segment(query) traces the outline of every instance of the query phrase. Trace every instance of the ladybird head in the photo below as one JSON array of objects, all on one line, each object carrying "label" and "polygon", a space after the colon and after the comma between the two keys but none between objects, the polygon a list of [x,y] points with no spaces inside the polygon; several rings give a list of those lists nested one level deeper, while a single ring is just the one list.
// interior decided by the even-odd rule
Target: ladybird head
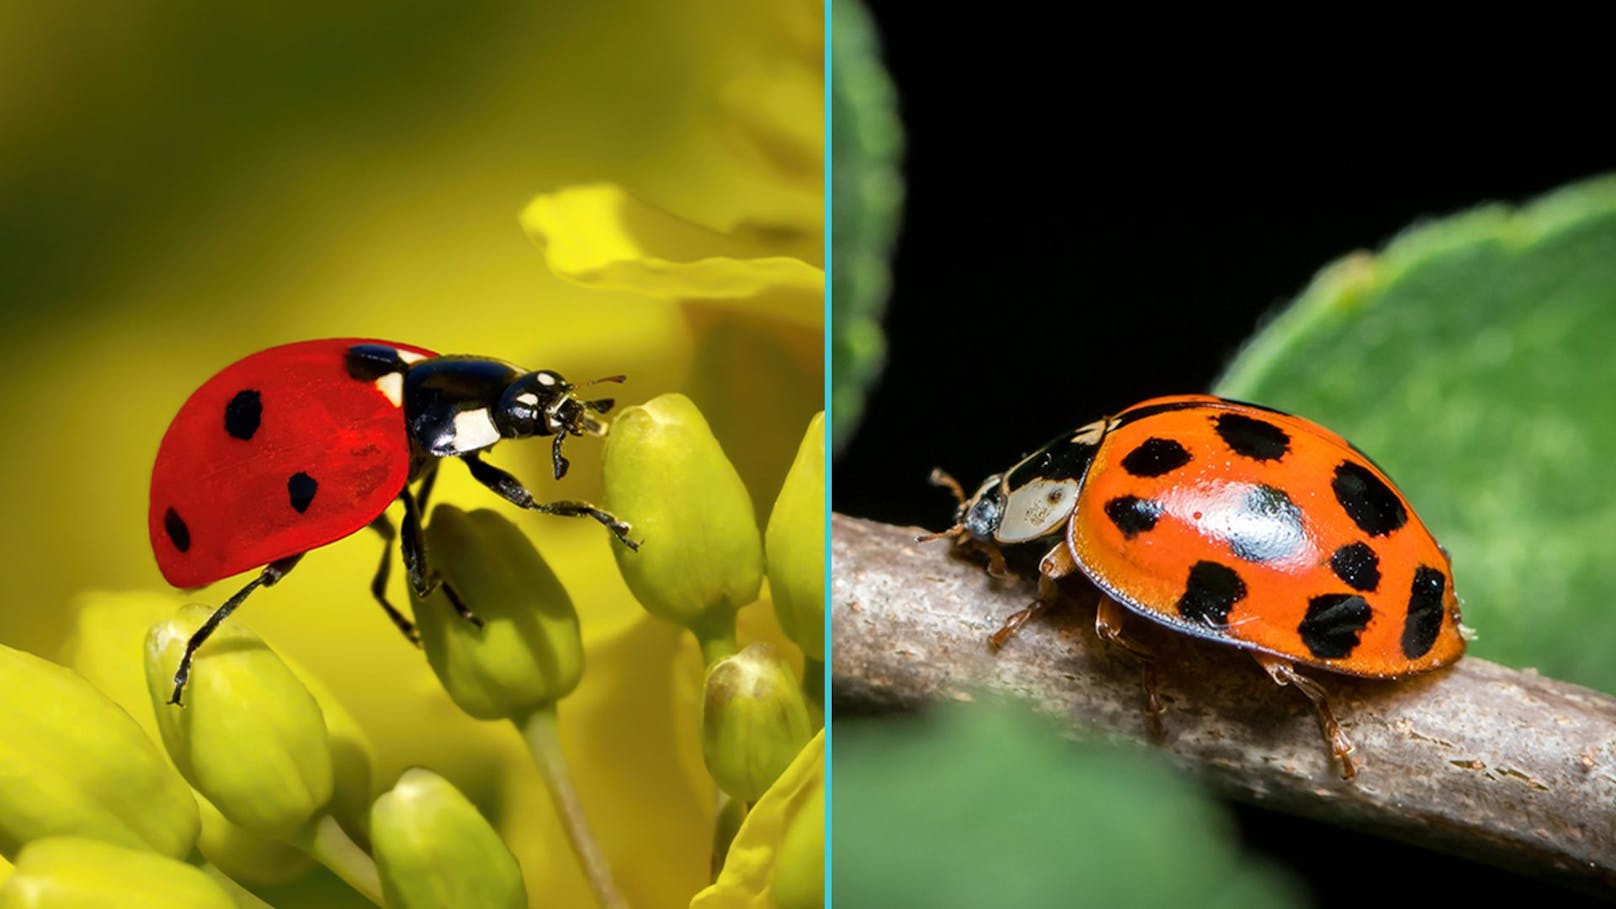
[{"label": "ladybird head", "polygon": [[965,533],[977,540],[986,542],[992,540],[1004,516],[1003,475],[993,475],[985,480],[974,495],[960,504],[956,512],[956,524]]},{"label": "ladybird head", "polygon": [[937,469],[932,472],[931,483],[952,490],[958,502],[953,526],[943,531],[921,537],[921,541],[950,537],[962,544],[968,541],[991,542],[1003,513],[1002,475],[994,475],[984,481],[973,496],[967,497],[959,483],[943,470]]},{"label": "ladybird head", "polygon": [[561,455],[561,441],[568,435],[605,435],[607,423],[599,418],[615,405],[613,398],[587,400],[576,393],[578,389],[603,382],[623,382],[624,376],[610,376],[573,386],[555,371],[540,370],[524,374],[507,386],[493,412],[493,419],[502,437],[514,439],[541,436],[555,436],[553,456],[556,478],[561,479],[569,463]]}]

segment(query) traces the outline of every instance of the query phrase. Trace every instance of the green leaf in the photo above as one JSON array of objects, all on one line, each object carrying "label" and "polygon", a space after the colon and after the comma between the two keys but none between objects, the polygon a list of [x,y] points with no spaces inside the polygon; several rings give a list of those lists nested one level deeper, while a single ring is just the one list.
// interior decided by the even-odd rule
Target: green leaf
[{"label": "green leaf", "polygon": [[903,191],[897,165],[903,142],[894,89],[880,61],[874,26],[862,5],[854,0],[836,0],[833,7],[832,130],[833,163],[832,402],[834,442],[838,447],[850,438],[861,414],[866,391],[879,373],[886,349],[880,323],[889,285],[888,261],[895,236]]},{"label": "green leaf", "polygon": [[1277,869],[1242,855],[1232,821],[1215,802],[1148,752],[1066,740],[1047,722],[1009,704],[943,708],[925,719],[838,720],[834,734],[833,902],[840,909],[892,906],[963,907],[999,906],[1238,907],[1242,909],[1302,905],[1301,893]]},{"label": "green leaf", "polygon": [[1616,457],[1616,178],[1603,178],[1564,189],[1519,209],[1493,205],[1410,229],[1377,254],[1357,253],[1330,266],[1240,354],[1216,388],[1218,394],[1275,406],[1318,421],[1350,439],[1388,471],[1450,553],[1466,623],[1479,633],[1471,654],[1616,692],[1616,625],[1607,616],[1616,588],[1616,561],[1609,553],[1616,536],[1616,501],[1608,475]]}]

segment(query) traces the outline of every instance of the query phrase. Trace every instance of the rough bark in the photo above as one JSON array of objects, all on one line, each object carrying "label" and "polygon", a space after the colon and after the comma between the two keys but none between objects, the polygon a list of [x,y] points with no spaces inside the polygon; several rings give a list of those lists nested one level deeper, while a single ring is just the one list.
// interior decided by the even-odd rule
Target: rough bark
[{"label": "rough bark", "polygon": [[[1616,892],[1616,698],[1468,656],[1449,669],[1396,681],[1361,681],[1314,670],[1305,673],[1325,684],[1337,717],[1357,748],[1358,777],[1345,782],[1320,733],[1311,705],[1297,691],[1276,687],[1250,658],[1237,650],[1195,641],[1138,618],[1128,624],[1128,635],[1157,655],[1165,715],[1161,747],[1223,792],[1241,800],[1363,829],[1601,892]],[[1027,625],[997,654],[987,648],[986,637],[1035,596],[1031,582],[992,579],[977,564],[950,554],[947,542],[915,543],[917,531],[836,515],[833,522],[833,698],[837,716],[911,709],[939,699],[969,699],[986,690],[1023,697],[1076,728],[1140,740],[1149,738],[1140,664],[1128,654],[1095,638],[1093,592],[1072,582],[1067,602]]]}]

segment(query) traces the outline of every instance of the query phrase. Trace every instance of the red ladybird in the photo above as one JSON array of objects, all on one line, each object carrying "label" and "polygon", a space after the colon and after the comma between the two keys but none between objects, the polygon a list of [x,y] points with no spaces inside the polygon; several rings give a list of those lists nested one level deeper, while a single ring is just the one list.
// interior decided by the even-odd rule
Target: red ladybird
[{"label": "red ladybird", "polygon": [[1335,722],[1320,684],[1294,671],[1294,663],[1358,677],[1394,678],[1446,666],[1462,656],[1466,639],[1447,555],[1384,473],[1349,442],[1310,421],[1259,406],[1199,395],[1155,398],[1060,436],[1005,472],[988,478],[969,500],[948,476],[937,475],[961,500],[956,526],[940,534],[987,553],[994,573],[1005,570],[1005,550],[1039,555],[1040,601],[1009,618],[991,641],[996,647],[1055,597],[1054,580],[1080,570],[1101,592],[1096,633],[1145,659],[1152,711],[1157,708],[1149,654],[1121,637],[1124,608],[1178,631],[1248,650],[1278,684],[1295,686],[1313,702],[1327,738],[1348,779],[1355,775],[1351,744]]},{"label": "red ladybird", "polygon": [[[551,371],[528,372],[494,359],[439,354],[411,345],[364,339],[330,339],[294,343],[260,351],[227,367],[198,388],[181,407],[162,440],[152,474],[148,532],[163,577],[176,587],[196,588],[250,569],[261,568],[260,574],[218,608],[189,641],[176,673],[172,703],[178,703],[196,648],[256,587],[274,585],[309,551],[371,526],[390,544],[395,532],[385,510],[397,498],[405,504],[402,551],[412,588],[422,597],[441,587],[462,616],[481,623],[426,563],[420,523],[440,459],[459,457],[478,481],[517,506],[547,513],[595,518],[633,549],[627,525],[589,503],[569,501],[538,503],[515,477],[479,460],[479,453],[502,440],[553,435],[553,472],[559,480],[569,466],[560,449],[567,435],[601,435],[612,399],[582,400],[561,376]],[[371,590],[396,625],[414,642],[416,629],[384,596],[390,562],[385,551]]]}]

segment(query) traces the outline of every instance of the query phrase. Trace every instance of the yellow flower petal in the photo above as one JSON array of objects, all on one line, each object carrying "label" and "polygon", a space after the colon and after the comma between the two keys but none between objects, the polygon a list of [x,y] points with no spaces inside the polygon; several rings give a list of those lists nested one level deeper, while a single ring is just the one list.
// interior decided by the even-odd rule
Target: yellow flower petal
[{"label": "yellow flower petal", "polygon": [[550,269],[563,278],[594,287],[635,292],[658,299],[720,302],[817,328],[823,317],[823,270],[799,259],[771,253],[770,246],[710,230],[640,201],[615,184],[572,186],[534,198],[521,215],[522,225],[545,252]]},{"label": "yellow flower petal", "polygon": [[719,880],[692,899],[689,909],[793,909],[824,904],[822,891],[813,900],[815,886],[822,888],[823,866],[824,763],[823,730],[814,737],[748,815],[732,844]]}]

